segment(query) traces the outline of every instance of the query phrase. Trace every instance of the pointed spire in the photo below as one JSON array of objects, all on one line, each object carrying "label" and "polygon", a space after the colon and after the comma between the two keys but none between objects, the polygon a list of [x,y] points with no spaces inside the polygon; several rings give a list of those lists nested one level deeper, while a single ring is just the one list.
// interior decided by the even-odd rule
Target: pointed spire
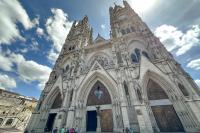
[{"label": "pointed spire", "polygon": [[72,25],[72,27],[75,27],[76,24],[76,20],[75,20]]},{"label": "pointed spire", "polygon": [[101,42],[106,40],[98,33],[97,38],[96,36],[95,43]]},{"label": "pointed spire", "polygon": [[93,28],[91,28],[90,33],[89,41],[89,45],[93,44]]},{"label": "pointed spire", "polygon": [[124,3],[125,8],[131,8],[129,4],[126,0],[123,0],[123,5]]},{"label": "pointed spire", "polygon": [[84,22],[88,22],[88,16],[86,14],[83,19]]}]

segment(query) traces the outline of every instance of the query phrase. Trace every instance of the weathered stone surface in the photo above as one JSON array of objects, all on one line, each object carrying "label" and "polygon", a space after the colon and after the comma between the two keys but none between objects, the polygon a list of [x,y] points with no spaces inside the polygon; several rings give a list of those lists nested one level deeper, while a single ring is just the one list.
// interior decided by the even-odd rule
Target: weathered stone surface
[{"label": "weathered stone surface", "polygon": [[[178,123],[176,126],[176,131],[199,132],[200,120],[200,103],[199,90],[193,80],[188,80],[188,76],[162,44],[153,34],[137,14],[131,8],[125,0],[124,7],[117,6],[109,8],[110,14],[111,38],[107,40],[103,38],[99,35],[95,41],[92,40],[92,29],[89,24],[87,16],[80,21],[73,24],[62,50],[41,96],[37,109],[32,116],[31,121],[27,127],[28,131],[35,130],[36,132],[49,131],[54,127],[75,127],[77,131],[85,132],[88,125],[87,121],[92,120],[97,123],[92,124],[95,126],[99,125],[97,118],[97,111],[100,110],[100,125],[103,131],[107,131],[122,132],[124,128],[133,128],[136,132],[149,133],[164,131],[172,132],[171,126],[168,121],[172,121],[172,118],[175,118],[174,123]],[[51,108],[59,93],[62,104],[62,107]],[[162,117],[159,111],[164,112],[166,117]],[[53,123],[46,123],[50,118]],[[92,130],[97,131],[96,126]],[[50,127],[45,125],[53,125]],[[100,88],[98,89],[98,83]],[[49,117],[55,115],[55,117]]]}]

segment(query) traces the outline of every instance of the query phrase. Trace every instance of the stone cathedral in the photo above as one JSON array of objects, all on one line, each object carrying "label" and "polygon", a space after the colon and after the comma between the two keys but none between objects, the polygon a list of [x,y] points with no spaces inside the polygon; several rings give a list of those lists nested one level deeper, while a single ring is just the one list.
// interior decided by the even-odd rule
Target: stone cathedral
[{"label": "stone cathedral", "polygon": [[100,34],[93,41],[92,36],[93,31],[89,23],[87,15],[82,20],[74,22],[68,35],[53,69],[42,93],[36,108],[26,129],[37,133],[51,132],[54,127],[73,127],[80,132],[122,132],[124,128],[131,128],[136,132],[144,133],[167,132],[189,132],[196,133],[200,132],[200,90],[193,80],[181,67],[163,45],[125,0],[122,7],[117,5],[109,8],[110,16],[110,27],[111,25],[110,39],[106,40]]}]

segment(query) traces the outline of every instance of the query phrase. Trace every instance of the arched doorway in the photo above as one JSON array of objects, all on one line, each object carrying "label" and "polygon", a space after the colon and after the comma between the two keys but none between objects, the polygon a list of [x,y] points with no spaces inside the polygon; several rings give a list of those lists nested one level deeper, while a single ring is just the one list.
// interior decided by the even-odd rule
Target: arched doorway
[{"label": "arched doorway", "polygon": [[167,95],[161,86],[154,81],[150,79],[147,86],[147,90],[148,100],[149,98],[151,108],[155,119],[158,127],[161,133],[162,132],[184,132],[184,129],[180,120],[174,108]]},{"label": "arched doorway", "polygon": [[93,86],[88,96],[87,102],[86,106],[87,104],[86,129],[88,131],[96,131],[97,129],[98,122],[97,115],[99,115],[100,121],[99,120],[101,129],[102,132],[112,132],[113,130],[113,116],[112,111],[111,98],[109,93],[106,87],[99,81],[97,81]]},{"label": "arched doorway", "polygon": [[7,120],[5,125],[7,126],[11,126],[13,122],[13,119],[11,118]]},{"label": "arched doorway", "polygon": [[[48,131],[52,131],[54,123],[57,113],[55,112],[51,113],[53,112],[50,112],[48,117],[45,129],[45,131],[50,132]],[[59,92],[57,92],[56,97],[55,96],[54,101],[51,102],[53,102],[50,107],[51,110],[55,110],[61,108],[62,104],[62,100],[61,93]],[[57,91],[59,91],[58,89]]]},{"label": "arched doorway", "polygon": [[3,122],[3,118],[0,118],[0,126]]}]

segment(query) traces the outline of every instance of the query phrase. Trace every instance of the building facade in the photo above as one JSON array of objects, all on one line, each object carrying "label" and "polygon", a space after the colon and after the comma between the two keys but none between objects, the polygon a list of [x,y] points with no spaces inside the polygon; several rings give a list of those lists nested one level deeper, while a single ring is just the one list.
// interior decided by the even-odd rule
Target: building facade
[{"label": "building facade", "polygon": [[15,128],[23,131],[27,125],[31,116],[32,112],[36,106],[37,104],[37,100],[33,98],[25,97],[19,94],[8,91],[1,89],[0,90],[0,128]]},{"label": "building facade", "polygon": [[133,129],[137,132],[145,133],[162,132],[200,132],[200,92],[198,87],[193,80],[181,67],[158,39],[153,34],[148,27],[134,11],[125,0],[123,6],[110,7],[110,27],[111,25],[110,39],[106,40],[99,34],[95,40],[92,39],[92,29],[86,16],[80,21],[74,22],[64,44],[60,54],[51,73],[48,81],[42,93],[38,104],[27,127],[28,131],[43,132],[49,132],[55,127],[72,127],[81,132],[91,131],[114,132],[122,132],[124,128],[128,127]]}]

